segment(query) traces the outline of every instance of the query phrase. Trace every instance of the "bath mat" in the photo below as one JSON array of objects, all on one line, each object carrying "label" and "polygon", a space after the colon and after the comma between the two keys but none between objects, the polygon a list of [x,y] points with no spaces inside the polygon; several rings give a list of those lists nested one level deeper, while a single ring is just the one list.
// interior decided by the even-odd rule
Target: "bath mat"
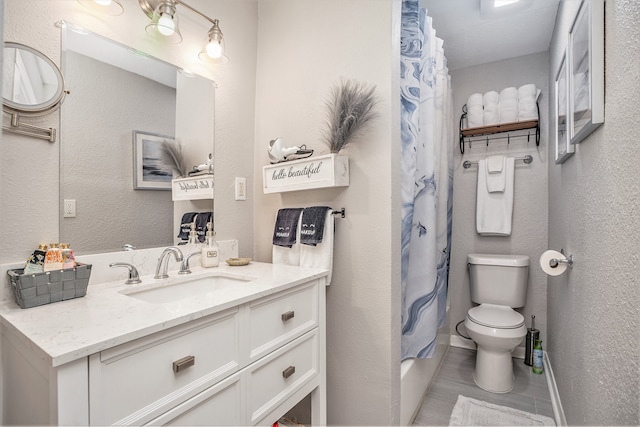
[{"label": "bath mat", "polygon": [[555,422],[552,418],[523,411],[478,400],[459,395],[451,415],[449,423],[450,426],[556,426]]}]

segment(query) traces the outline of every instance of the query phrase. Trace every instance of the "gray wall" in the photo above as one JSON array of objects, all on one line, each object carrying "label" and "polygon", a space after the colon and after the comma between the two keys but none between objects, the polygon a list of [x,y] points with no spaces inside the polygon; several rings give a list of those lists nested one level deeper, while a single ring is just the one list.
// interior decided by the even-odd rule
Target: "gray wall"
[{"label": "gray wall", "polygon": [[175,135],[176,90],[152,80],[71,51],[66,51],[63,69],[67,88],[72,92],[61,107],[61,181],[60,190],[62,199],[76,199],[77,217],[61,219],[60,240],[71,243],[76,252],[87,253],[117,251],[127,242],[139,248],[167,246],[173,243],[173,204],[170,191],[133,190],[133,155],[132,130],[137,130],[171,136]]},{"label": "gray wall", "polygon": [[331,286],[327,290],[327,385],[328,425],[391,425],[399,423],[400,373],[400,248],[399,156],[400,152],[399,117],[399,0],[376,0],[374,8],[369,0],[260,0],[259,5],[259,39],[256,108],[255,174],[254,189],[262,186],[261,170],[268,162],[266,146],[271,138],[281,136],[288,145],[305,144],[319,154],[329,152],[320,137],[324,124],[324,103],[332,85],[342,77],[353,78],[377,85],[380,116],[362,136],[343,152],[350,157],[350,187],[264,195],[256,190],[255,231],[255,258],[260,261],[271,261],[274,216],[279,208],[324,205],[346,209],[346,219],[336,218],[333,277]]},{"label": "gray wall", "polygon": [[[608,0],[606,4],[605,83],[605,124],[577,147],[574,155],[561,165],[549,164],[549,247],[563,248],[575,257],[574,268],[565,275],[548,279],[548,351],[569,425],[640,425],[640,270],[638,257],[640,229],[640,181],[639,177],[640,153],[635,132],[640,112],[638,101],[640,94],[640,2],[624,0]],[[564,1],[561,5],[551,46],[549,82],[553,80],[566,44],[566,35],[579,3]],[[548,147],[548,156],[552,157],[552,147]]]},{"label": "gray wall", "polygon": [[[484,143],[473,143],[471,149],[466,143],[464,156],[456,145],[454,161],[454,192],[452,246],[449,284],[451,311],[451,333],[456,334],[455,325],[466,317],[466,313],[471,306],[466,256],[470,253],[521,254],[530,256],[529,280],[525,307],[517,310],[522,312],[528,325],[531,313],[536,315],[536,327],[541,330],[542,339],[546,341],[546,277],[538,265],[538,258],[547,246],[547,162],[548,107],[549,101],[548,78],[549,58],[547,53],[540,53],[467,68],[451,72],[454,95],[454,112],[459,120],[462,107],[472,93],[482,93],[492,90],[499,91],[510,86],[518,87],[533,82],[542,92],[539,102],[541,121],[541,144],[537,148],[533,139],[528,143],[525,138],[518,138],[508,144],[505,140],[490,141],[489,146]],[[462,162],[466,160],[476,160],[498,154],[517,156],[531,154],[534,161],[528,165],[516,160],[515,168],[514,209],[511,235],[507,237],[481,236],[477,235],[475,222],[478,166],[474,165],[468,169],[463,169]]]}]

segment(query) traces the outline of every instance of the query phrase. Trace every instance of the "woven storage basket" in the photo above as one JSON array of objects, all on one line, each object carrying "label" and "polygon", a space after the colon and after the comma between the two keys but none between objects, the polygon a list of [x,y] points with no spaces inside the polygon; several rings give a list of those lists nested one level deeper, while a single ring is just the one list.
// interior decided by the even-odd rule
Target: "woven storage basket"
[{"label": "woven storage basket", "polygon": [[85,296],[86,294],[91,271],[91,265],[87,264],[77,263],[76,267],[30,274],[23,274],[24,269],[8,270],[15,300],[18,305],[24,309],[56,302]]}]

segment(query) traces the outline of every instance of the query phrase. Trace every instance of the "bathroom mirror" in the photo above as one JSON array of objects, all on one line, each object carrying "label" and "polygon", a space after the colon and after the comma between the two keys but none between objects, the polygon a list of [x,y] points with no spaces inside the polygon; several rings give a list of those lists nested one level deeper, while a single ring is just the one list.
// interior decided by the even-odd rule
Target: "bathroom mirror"
[{"label": "bathroom mirror", "polygon": [[38,50],[19,43],[4,42],[3,65],[3,106],[6,111],[30,115],[36,115],[45,114],[58,107],[64,98],[65,92],[63,75],[57,65],[49,58]]},{"label": "bathroom mirror", "polygon": [[[142,133],[173,137],[176,132],[176,104],[179,88],[186,90],[190,81],[207,80],[202,77],[182,74],[177,67],[68,23],[62,24],[62,66],[70,93],[61,109],[60,142],[60,241],[70,243],[76,252],[82,254],[122,250],[126,243],[138,249],[172,245],[176,240],[174,229],[174,207],[171,191],[134,189],[135,142],[134,135]],[[214,152],[213,141],[209,145],[200,157]],[[212,99],[189,99],[194,103],[212,103]],[[188,152],[190,141],[182,141],[183,151]],[[197,210],[213,210],[213,200],[209,206]]]}]

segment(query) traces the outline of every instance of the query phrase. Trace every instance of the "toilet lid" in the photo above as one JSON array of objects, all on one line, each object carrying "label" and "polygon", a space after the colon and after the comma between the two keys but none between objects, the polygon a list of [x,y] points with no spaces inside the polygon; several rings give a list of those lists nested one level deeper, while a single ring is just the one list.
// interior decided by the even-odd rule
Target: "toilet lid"
[{"label": "toilet lid", "polygon": [[467,316],[471,321],[480,325],[494,328],[513,329],[518,328],[524,325],[524,317],[510,307],[504,306],[485,304],[469,309]]}]

